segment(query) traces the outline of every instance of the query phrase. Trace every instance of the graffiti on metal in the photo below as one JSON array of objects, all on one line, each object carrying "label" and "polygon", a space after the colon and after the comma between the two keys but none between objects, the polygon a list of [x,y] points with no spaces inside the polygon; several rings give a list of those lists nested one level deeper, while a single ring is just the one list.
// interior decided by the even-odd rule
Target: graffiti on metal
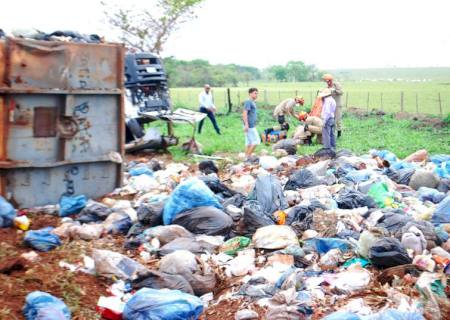
[{"label": "graffiti on metal", "polygon": [[75,194],[75,184],[73,178],[73,176],[77,176],[79,174],[79,170],[78,166],[74,166],[70,168],[69,168],[65,171],[64,178],[64,182],[66,190],[65,191],[62,195],[65,196],[70,196]]},{"label": "graffiti on metal", "polygon": [[77,152],[79,147],[80,152],[84,153],[88,152],[91,146],[90,141],[92,137],[90,132],[91,124],[86,115],[89,113],[89,106],[88,102],[84,102],[79,105],[75,106],[73,110],[73,116],[74,120],[78,123],[78,132],[74,139],[75,140],[72,146],[72,153]]}]

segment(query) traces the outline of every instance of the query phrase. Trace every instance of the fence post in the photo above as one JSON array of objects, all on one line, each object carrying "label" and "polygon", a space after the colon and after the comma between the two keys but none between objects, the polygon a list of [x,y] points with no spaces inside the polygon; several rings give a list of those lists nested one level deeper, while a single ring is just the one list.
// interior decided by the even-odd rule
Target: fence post
[{"label": "fence post", "polygon": [[267,106],[268,104],[268,99],[267,90],[264,90],[264,105]]},{"label": "fence post", "polygon": [[227,95],[228,105],[228,114],[232,112],[232,106],[231,97],[230,88],[227,88],[226,95]]},{"label": "fence post", "polygon": [[299,96],[298,95],[298,90],[295,90],[295,97]]},{"label": "fence post", "polygon": [[405,92],[401,91],[401,112],[404,112],[404,93]]},{"label": "fence post", "polygon": [[370,96],[370,92],[367,93],[367,98],[366,107],[367,113],[369,110]]},{"label": "fence post", "polygon": [[384,108],[383,107],[383,94],[381,91],[380,96],[380,100],[381,110],[382,112]]},{"label": "fence post", "polygon": [[438,95],[439,107],[440,114],[441,118],[443,116],[442,105],[441,95],[439,91]]},{"label": "fence post", "polygon": [[419,112],[419,107],[418,98],[418,94],[416,91],[416,114],[420,113]]},{"label": "fence post", "polygon": [[346,92],[346,103],[345,108],[348,109],[348,98],[349,94],[350,93]]},{"label": "fence post", "polygon": [[281,101],[281,97],[280,90],[278,90],[278,100]]},{"label": "fence post", "polygon": [[238,106],[241,106],[240,93],[240,91],[237,92],[238,102]]},{"label": "fence post", "polygon": [[310,97],[311,105],[314,105],[313,96],[313,92],[312,91],[308,92],[310,93]]}]

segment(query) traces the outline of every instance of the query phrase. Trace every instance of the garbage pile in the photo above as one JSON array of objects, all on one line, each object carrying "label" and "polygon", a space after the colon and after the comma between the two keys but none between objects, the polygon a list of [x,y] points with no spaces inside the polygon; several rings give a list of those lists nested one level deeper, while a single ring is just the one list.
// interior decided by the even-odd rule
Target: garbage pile
[{"label": "garbage pile", "polygon": [[[232,319],[445,319],[450,313],[448,278],[450,274],[450,155],[430,155],[422,150],[402,160],[387,150],[373,150],[368,155],[358,156],[344,149],[334,154],[321,150],[312,156],[283,155],[279,158],[265,154],[252,163],[217,163],[206,159],[197,166],[178,163],[164,163],[144,158],[127,162],[124,186],[98,201],[79,195],[62,197],[59,205],[16,211],[3,197],[0,202],[0,225],[28,230],[30,212],[41,212],[60,215],[62,223],[57,227],[26,231],[23,244],[37,251],[49,251],[72,239],[94,241],[110,234],[124,238],[123,247],[138,257],[133,259],[119,252],[95,248],[90,257],[84,257],[84,265],[71,269],[104,278],[108,284],[110,296],[100,296],[97,309],[104,319],[204,319],[229,318],[219,313],[218,305],[236,302],[237,308],[227,315]],[[62,300],[47,293],[36,291],[27,296],[24,314],[28,320],[41,314],[70,320],[70,312]]]}]

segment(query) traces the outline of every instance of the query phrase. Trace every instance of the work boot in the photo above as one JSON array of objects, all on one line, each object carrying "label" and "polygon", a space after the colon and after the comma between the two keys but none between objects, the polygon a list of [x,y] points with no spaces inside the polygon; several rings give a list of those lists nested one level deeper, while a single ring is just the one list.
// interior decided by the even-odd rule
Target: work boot
[{"label": "work boot", "polygon": [[340,138],[342,134],[342,132],[343,131],[339,130],[337,132],[337,137]]}]

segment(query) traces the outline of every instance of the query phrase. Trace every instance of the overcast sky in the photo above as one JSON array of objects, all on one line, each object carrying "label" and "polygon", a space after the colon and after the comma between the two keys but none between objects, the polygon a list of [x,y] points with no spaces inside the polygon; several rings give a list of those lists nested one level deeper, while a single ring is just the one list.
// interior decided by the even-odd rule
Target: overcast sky
[{"label": "overcast sky", "polygon": [[[450,0],[380,0],[376,1],[362,0],[319,1],[307,0],[207,0],[197,11],[198,18],[185,24],[167,43],[164,56],[172,55],[180,59],[202,58],[214,63],[233,63],[263,67],[275,64],[284,64],[290,60],[300,60],[317,65],[321,68],[342,68],[387,67],[393,66],[406,67],[450,66],[450,26],[449,22]],[[103,13],[97,0],[78,0],[74,1],[54,0],[24,1],[17,0],[4,2],[0,11],[0,28],[7,30],[33,27],[46,31],[69,29],[89,33],[97,33],[113,40],[114,35],[104,23]],[[116,0],[125,6],[134,0]],[[137,1],[142,5],[147,5],[152,1]]]}]

